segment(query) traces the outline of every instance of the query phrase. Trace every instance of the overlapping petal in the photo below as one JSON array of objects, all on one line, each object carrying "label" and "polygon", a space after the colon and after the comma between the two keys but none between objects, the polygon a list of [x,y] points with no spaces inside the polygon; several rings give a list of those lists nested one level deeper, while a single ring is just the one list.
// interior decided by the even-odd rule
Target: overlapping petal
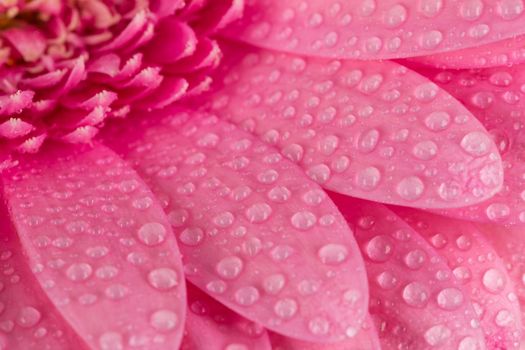
[{"label": "overlapping petal", "polygon": [[87,345],[72,330],[54,309],[39,285],[30,269],[16,233],[12,226],[6,212],[2,212],[0,218],[2,226],[0,253],[0,298],[0,349],[32,349],[55,350],[67,350],[73,348],[81,350],[87,349]]},{"label": "overlapping petal", "polygon": [[237,25],[231,27],[228,36],[257,46],[309,55],[344,58],[376,59],[410,57],[482,45],[524,33],[525,6],[522,0],[509,0],[487,1],[478,0],[458,1],[432,0],[352,0],[348,1],[296,0],[283,1],[279,0],[248,0],[246,6],[245,15]]},{"label": "overlapping petal", "polygon": [[383,205],[334,194],[331,196],[353,229],[365,260],[365,264],[369,278],[370,298],[370,312],[377,325],[383,349],[483,349],[485,345],[484,335],[479,326],[479,319],[469,297],[455,278],[445,259],[411,227],[393,212]]},{"label": "overlapping petal", "polygon": [[393,210],[412,226],[419,233],[437,250],[441,257],[445,258],[455,277],[461,284],[464,290],[472,301],[480,321],[480,325],[484,332],[488,349],[518,349],[520,345],[522,332],[522,325],[519,305],[514,287],[503,260],[499,256],[491,244],[473,224],[406,208],[396,208]]},{"label": "overlapping petal", "polygon": [[185,326],[186,332],[180,350],[236,350],[240,349],[263,350],[272,350],[267,331],[261,326],[246,320],[231,311],[192,285],[188,283],[188,312]]},{"label": "overlapping petal", "polygon": [[[270,147],[246,133],[212,115],[201,115],[192,111],[177,110],[148,117],[150,123],[134,129],[123,140],[136,140],[130,144],[123,142],[120,151],[150,185],[156,195],[163,200],[183,253],[187,279],[236,312],[276,332],[292,337],[316,342],[341,340],[360,326],[366,314],[368,295],[364,266],[351,232],[334,205],[320,188],[303,174],[301,170]],[[108,141],[114,143],[117,134],[109,133]]]},{"label": "overlapping petal", "polygon": [[489,44],[461,50],[414,58],[410,59],[411,61],[444,69],[466,69],[483,68],[499,66],[507,66],[524,63],[525,61],[525,34],[508,39],[499,41]]},{"label": "overlapping petal", "polygon": [[524,112],[525,104],[525,72],[523,64],[510,67],[502,67],[480,70],[440,70],[417,67],[425,74],[463,103],[480,121],[485,127],[498,147],[499,152],[502,156],[504,171],[504,184],[501,190],[492,198],[478,205],[470,206],[456,210],[448,210],[445,214],[468,220],[487,221],[498,222],[504,224],[523,225],[525,221],[525,179],[522,175],[525,171],[524,153],[525,145],[525,135],[523,131],[525,124],[525,116]]},{"label": "overlapping petal", "polygon": [[381,350],[381,346],[375,326],[369,316],[358,331],[356,329],[356,334],[349,338],[343,341],[329,344],[305,342],[296,339],[290,338],[274,333],[270,333],[270,337],[273,348],[273,350],[351,350],[363,350],[367,349],[374,350]]},{"label": "overlapping petal", "polygon": [[[520,311],[522,324],[525,322],[525,309],[523,306],[525,302],[525,285],[524,281],[525,271],[525,242],[523,229],[514,227],[506,228],[504,226],[491,224],[485,224],[483,225],[476,225],[479,229],[486,237],[503,260],[508,273],[509,279],[503,278],[499,278],[497,286],[500,288],[505,288],[509,285],[515,288],[518,300],[522,306]],[[516,295],[510,295],[512,299]]]},{"label": "overlapping petal", "polygon": [[[92,148],[66,149],[50,146],[34,157],[27,157],[20,166],[3,175],[5,199],[31,268],[39,284],[59,314],[90,348],[105,349],[173,349],[179,345],[183,334],[186,305],[186,294],[180,255],[167,218],[153,195],[131,168],[105,147],[99,145]],[[26,323],[35,322],[36,313],[30,309]]]},{"label": "overlapping petal", "polygon": [[[283,155],[299,164],[310,177],[329,190],[375,201],[418,207],[435,208],[457,207],[479,202],[491,196],[500,189],[503,175],[497,148],[481,124],[459,103],[434,84],[400,65],[392,62],[371,62],[307,59],[295,56],[234,46],[227,53],[236,58],[220,66],[224,76],[216,92],[209,97],[211,110],[278,147]],[[202,103],[199,98],[194,104],[199,107]]]}]

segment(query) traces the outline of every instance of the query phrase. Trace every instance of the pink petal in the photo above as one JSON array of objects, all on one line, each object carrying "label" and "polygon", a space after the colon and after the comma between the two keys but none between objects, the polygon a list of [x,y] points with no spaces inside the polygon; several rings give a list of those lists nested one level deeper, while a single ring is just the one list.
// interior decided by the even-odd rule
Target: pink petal
[{"label": "pink petal", "polygon": [[182,58],[189,56],[194,53],[197,45],[197,39],[196,35],[190,26],[180,21],[173,17],[168,17],[160,22],[155,28],[155,35],[145,48],[148,60],[160,65],[173,63]]},{"label": "pink petal", "polygon": [[341,342],[329,344],[316,343],[306,342],[282,336],[275,333],[270,333],[270,338],[273,346],[273,350],[353,350],[365,349],[374,350],[381,350],[381,347],[375,326],[369,318],[368,318],[354,336]]},{"label": "pink petal", "polygon": [[370,283],[370,312],[380,330],[379,335],[384,349],[484,349],[484,339],[482,331],[477,325],[479,321],[469,298],[458,281],[453,278],[453,273],[439,253],[431,246],[411,227],[383,205],[334,194],[332,198],[354,230],[363,255],[366,257],[365,264]]},{"label": "pink petal", "polygon": [[410,61],[441,68],[461,69],[474,68],[482,68],[498,66],[512,65],[525,63],[525,35],[522,35],[504,40],[476,47],[433,55],[420,57],[412,59]]},{"label": "pink petal", "polygon": [[[257,51],[228,64],[222,66],[227,73],[222,80],[224,87],[210,97],[213,111],[261,137],[267,142],[278,147],[284,155],[300,164],[311,177],[327,189],[356,197],[388,203],[427,208],[457,207],[479,202],[491,196],[500,189],[502,180],[501,162],[496,147],[482,126],[463,106],[429,81],[393,62],[330,61]],[[202,98],[196,98],[196,104],[202,105]],[[249,50],[238,46],[237,50]]]},{"label": "pink petal", "polygon": [[[346,336],[345,331],[359,326],[365,316],[368,294],[364,268],[351,232],[333,204],[316,184],[306,178],[300,170],[276,152],[250,135],[212,116],[191,112],[165,110],[163,115],[149,115],[146,123],[137,127],[135,120],[133,131],[127,135],[110,134],[107,140],[121,143],[122,152],[150,185],[159,198],[163,198],[182,251],[187,277],[190,281],[239,314],[272,330],[296,338],[319,342],[340,340]],[[345,295],[356,296],[352,304],[345,302]]]},{"label": "pink petal", "polygon": [[520,307],[512,283],[506,283],[512,279],[508,275],[505,265],[492,246],[483,236],[473,224],[406,208],[397,208],[393,210],[406,221],[434,246],[440,255],[445,258],[455,277],[461,284],[473,303],[480,320],[480,324],[485,334],[485,339],[488,349],[518,349],[520,344],[522,329]]},{"label": "pink petal", "polygon": [[[525,64],[516,66],[496,68],[477,71],[445,71],[425,69],[425,73],[464,104],[483,124],[497,145],[502,158],[505,171],[504,184],[500,192],[490,199],[478,205],[474,205],[459,209],[445,211],[443,214],[469,220],[498,222],[504,224],[525,224],[525,216],[525,163],[523,153],[523,147],[525,143],[525,134],[522,130],[525,126],[524,118],[525,102]],[[486,172],[481,178],[493,179],[492,174]]]},{"label": "pink petal", "polygon": [[525,245],[525,241],[522,228],[508,228],[498,225],[479,225],[477,226],[489,241],[505,263],[508,273],[509,279],[497,279],[497,286],[501,288],[515,288],[519,302],[522,306],[521,311],[521,319],[523,324],[525,321],[525,296]]},{"label": "pink petal", "polygon": [[195,287],[188,285],[188,294],[189,310],[185,325],[186,329],[186,333],[180,350],[235,350],[239,349],[262,350],[270,350],[272,349],[268,335],[264,328],[244,319],[223,306]]},{"label": "pink petal", "polygon": [[316,56],[369,59],[411,57],[477,46],[525,33],[523,22],[525,17],[523,0],[479,1],[409,0],[402,2],[395,0],[372,0],[327,2],[322,0],[253,0],[247,2],[245,13],[241,21],[227,32],[229,37],[244,41],[257,46]]},{"label": "pink petal", "polygon": [[24,27],[13,27],[6,30],[2,31],[1,36],[9,42],[15,48],[25,61],[32,62],[39,60],[43,54],[47,46],[46,39],[40,30],[31,26],[26,26]]},{"label": "pink petal", "polygon": [[27,253],[30,266],[42,288],[60,314],[80,337],[92,348],[111,349],[176,349],[182,337],[185,314],[185,285],[179,253],[166,217],[151,193],[132,170],[112,152],[102,146],[76,149],[50,146],[36,156],[24,158],[19,167],[13,169],[3,177],[5,196],[23,248]]},{"label": "pink petal", "polygon": [[0,276],[0,349],[48,349],[52,350],[85,349],[86,347],[82,340],[78,338],[68,325],[59,315],[40,288],[28,265],[17,236],[8,219],[6,212],[2,212],[0,219],[2,226],[0,253],[0,268],[3,272]]}]

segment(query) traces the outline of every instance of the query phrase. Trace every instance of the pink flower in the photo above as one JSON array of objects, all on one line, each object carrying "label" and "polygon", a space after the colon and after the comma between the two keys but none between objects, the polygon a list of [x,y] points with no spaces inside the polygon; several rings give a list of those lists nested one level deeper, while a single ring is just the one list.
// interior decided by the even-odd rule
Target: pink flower
[{"label": "pink flower", "polygon": [[0,123],[3,206],[0,254],[0,349],[201,349],[205,350],[436,349],[480,350],[520,349],[522,334],[520,303],[525,297],[523,239],[520,232],[525,223],[524,101],[525,87],[524,60],[525,8],[522,0],[470,1],[419,0],[391,1],[247,0],[75,0],[0,0]]}]

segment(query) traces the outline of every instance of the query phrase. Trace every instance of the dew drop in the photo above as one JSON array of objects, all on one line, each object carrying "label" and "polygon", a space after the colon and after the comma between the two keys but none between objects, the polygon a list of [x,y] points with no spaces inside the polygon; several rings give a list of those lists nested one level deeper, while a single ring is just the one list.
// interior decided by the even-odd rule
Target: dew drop
[{"label": "dew drop", "polygon": [[312,212],[308,211],[302,211],[295,213],[291,218],[291,223],[294,228],[301,230],[307,230],[314,226],[315,225],[317,221],[317,217]]},{"label": "dew drop", "polygon": [[408,305],[416,307],[423,307],[427,304],[430,294],[428,290],[425,286],[418,282],[414,282],[407,284],[404,288],[402,292],[402,298]]},{"label": "dew drop", "polygon": [[216,270],[217,274],[223,278],[228,279],[233,279],[237,277],[241,272],[243,268],[243,262],[240,258],[233,256],[224,258],[218,262],[216,266]]},{"label": "dew drop", "polygon": [[239,305],[244,306],[249,306],[255,304],[259,299],[260,295],[258,289],[252,286],[248,286],[246,287],[242,287],[237,290],[234,295],[235,300]]},{"label": "dew drop", "polygon": [[165,332],[172,330],[177,326],[178,322],[178,317],[176,313],[172,311],[168,310],[158,310],[151,315],[150,320],[150,325],[155,329],[160,331]]},{"label": "dew drop", "polygon": [[149,246],[152,246],[160,244],[165,240],[167,232],[165,227],[161,224],[156,222],[146,223],[146,224],[142,225],[138,231],[138,237],[140,241]]},{"label": "dew drop", "polygon": [[343,245],[339,244],[335,244],[327,244],[320,248],[318,252],[318,256],[322,263],[329,265],[338,265],[342,263],[347,259],[348,255],[348,249]]},{"label": "dew drop", "polygon": [[174,287],[178,284],[178,277],[177,273],[173,270],[169,268],[159,268],[149,272],[148,276],[148,280],[151,286],[157,289],[162,290],[168,290]]}]

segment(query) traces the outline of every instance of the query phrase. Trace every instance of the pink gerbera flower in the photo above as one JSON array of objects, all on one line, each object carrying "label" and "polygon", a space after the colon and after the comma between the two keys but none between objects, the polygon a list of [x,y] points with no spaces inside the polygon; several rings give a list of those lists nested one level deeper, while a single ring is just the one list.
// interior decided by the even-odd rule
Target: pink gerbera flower
[{"label": "pink gerbera flower", "polygon": [[524,72],[525,8],[522,0],[406,0],[402,1],[236,0],[0,0],[0,153],[3,200],[0,252],[0,349],[171,349],[203,350],[440,349],[475,350],[520,349],[522,334],[520,303],[523,297],[525,201]]}]

